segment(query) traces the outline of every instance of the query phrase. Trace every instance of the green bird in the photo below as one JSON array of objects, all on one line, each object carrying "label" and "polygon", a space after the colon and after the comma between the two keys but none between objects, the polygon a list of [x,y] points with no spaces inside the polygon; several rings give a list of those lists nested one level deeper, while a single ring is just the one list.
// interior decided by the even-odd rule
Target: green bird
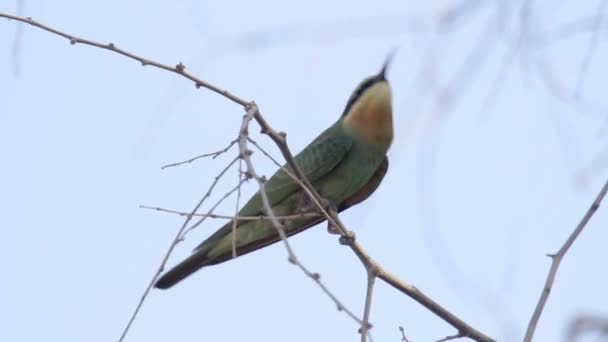
[{"label": "green bird", "polygon": [[[333,208],[342,211],[366,199],[377,189],[388,169],[388,161],[386,154],[393,140],[391,90],[385,74],[390,58],[388,58],[380,72],[363,80],[350,97],[340,118],[295,156],[295,161],[301,170],[323,199]],[[251,220],[237,220],[235,230],[231,220],[204,241],[193,251],[192,255],[167,272],[156,282],[155,287],[162,289],[167,289],[203,267],[223,262],[233,258],[233,240],[237,256],[251,252],[279,241],[280,237],[273,223],[269,219]],[[279,169],[263,186],[275,216],[292,216],[292,218],[280,220],[287,237],[293,235],[324,221],[324,216],[298,215],[303,213],[318,212],[311,199],[283,169]],[[241,209],[236,216],[261,216],[266,215],[259,190]],[[285,165],[286,169],[292,171],[289,166]]]}]

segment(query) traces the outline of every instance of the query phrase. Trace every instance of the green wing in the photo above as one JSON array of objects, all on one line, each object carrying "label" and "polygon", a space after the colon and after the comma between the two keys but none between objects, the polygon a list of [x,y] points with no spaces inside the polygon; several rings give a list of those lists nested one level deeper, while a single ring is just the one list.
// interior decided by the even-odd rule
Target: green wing
[{"label": "green wing", "polygon": [[[309,181],[313,182],[329,173],[342,162],[353,146],[353,137],[343,130],[340,121],[326,130],[295,157],[295,161]],[[168,288],[202,267],[224,261],[231,258],[231,243],[232,221],[226,224],[210,236],[194,250],[192,255],[163,275],[154,286],[161,288]],[[278,240],[278,235],[271,224],[267,221],[237,221],[239,228],[245,230],[236,241],[238,256],[263,247]],[[284,170],[280,169],[265,183],[265,189],[272,207],[285,210],[289,207],[290,203],[284,203],[281,209],[281,201],[299,190],[299,186]],[[253,216],[261,214],[263,206],[260,192],[257,192],[239,212],[239,216]],[[302,221],[302,229],[292,229],[290,235],[312,226]],[[312,221],[322,221],[313,218]],[[291,168],[286,167],[291,173]],[[297,226],[297,222],[291,224]],[[212,252],[212,256],[207,255]],[[304,220],[312,220],[308,218]]]},{"label": "green wing", "polygon": [[[294,158],[302,172],[311,183],[330,172],[342,161],[351,149],[353,143],[353,139],[350,135],[345,134],[339,122],[325,131],[298,154]],[[281,168],[265,183],[265,190],[269,199],[271,207],[273,206],[291,194],[299,189],[299,185]],[[259,191],[245,205],[238,214],[241,216],[253,216],[262,213],[263,203]],[[293,174],[292,168],[287,165],[283,165],[287,170]]]}]

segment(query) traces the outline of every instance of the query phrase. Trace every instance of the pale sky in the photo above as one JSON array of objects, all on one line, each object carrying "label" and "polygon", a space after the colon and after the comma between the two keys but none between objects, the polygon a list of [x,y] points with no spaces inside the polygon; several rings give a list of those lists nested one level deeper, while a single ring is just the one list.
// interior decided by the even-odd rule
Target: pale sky
[{"label": "pale sky", "polygon": [[[521,0],[499,5],[494,1],[472,1],[460,11],[445,12],[460,1],[221,1],[106,1],[25,1],[23,14],[68,33],[117,46],[171,66],[181,61],[198,77],[256,103],[274,128],[287,132],[289,145],[295,153],[338,118],[351,92],[363,77],[376,73],[390,49],[399,49],[388,77],[392,84],[396,140],[388,154],[392,164],[380,189],[366,202],[340,215],[372,257],[393,273],[418,288],[477,329],[501,341],[521,341],[551,264],[546,254],[556,252],[584,214],[608,176],[605,159],[607,50],[605,28],[597,35],[554,30],[597,13],[600,2],[537,1],[532,3],[522,36]],[[0,285],[0,341],[116,341],[184,218],[139,208],[141,204],[188,211],[206,191],[216,175],[237,153],[235,149],[220,157],[165,170],[160,166],[223,148],[237,135],[243,111],[239,106],[184,79],[97,48],[69,44],[65,39],[25,25],[15,54],[16,23],[0,19],[0,249],[4,278]],[[277,244],[238,259],[204,269],[169,291],[152,290],[125,341],[358,341],[358,326],[332,304],[314,283],[288,262],[284,247]],[[602,206],[563,261],[538,328],[536,341],[562,341],[572,319],[584,314],[608,317],[608,277],[605,271],[608,210]],[[367,276],[355,255],[321,225],[290,239],[300,260],[316,273],[350,310],[362,317]],[[409,298],[378,281],[371,313],[373,341],[401,341],[400,325],[413,342],[433,341],[455,333],[453,328]],[[178,245],[167,266],[177,263],[223,222],[208,220]],[[205,212],[238,181],[237,169],[230,170],[201,212]],[[269,176],[276,167],[259,153],[253,154],[257,172]],[[280,158],[272,143],[252,124],[252,136]],[[216,213],[232,215],[236,198],[231,196]],[[0,12],[16,13],[15,1],[0,2]],[[251,181],[243,188],[243,201],[258,188]],[[589,59],[585,79],[579,80],[582,63]],[[541,40],[559,31],[557,40]],[[584,101],[572,97],[578,87]],[[586,52],[595,38],[595,50]],[[598,341],[596,335],[581,341]]]}]

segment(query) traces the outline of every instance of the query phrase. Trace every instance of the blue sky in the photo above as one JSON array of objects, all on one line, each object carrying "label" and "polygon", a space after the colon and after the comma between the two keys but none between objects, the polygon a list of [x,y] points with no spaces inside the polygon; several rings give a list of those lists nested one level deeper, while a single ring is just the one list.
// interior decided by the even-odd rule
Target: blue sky
[{"label": "blue sky", "polygon": [[[437,25],[444,12],[460,1],[347,1],[325,2],[240,1],[203,2],[181,1],[25,2],[24,14],[68,33],[115,45],[166,64],[184,63],[190,72],[243,98],[255,100],[272,126],[287,133],[291,150],[298,151],[339,116],[348,97],[360,80],[377,71],[389,50],[400,48],[389,74],[393,89],[396,139],[389,153],[391,165],[383,184],[371,199],[340,216],[370,254],[387,269],[422,290],[476,328],[504,342],[521,340],[551,263],[545,254],[556,252],[583,215],[608,175],[601,157],[606,148],[605,78],[607,73],[605,31],[598,34],[584,82],[578,80],[592,36],[589,32],[564,36],[546,45],[530,38],[596,14],[600,2],[534,1],[525,24],[527,35],[521,35],[520,0],[503,5],[481,0],[457,13],[453,26]],[[189,211],[235,153],[163,171],[160,166],[225,147],[238,133],[242,108],[181,78],[99,49],[76,45],[32,27],[24,27],[16,60],[13,51],[16,23],[0,19],[0,156],[0,252],[5,280],[0,283],[0,341],[111,341],[117,339],[182,221],[180,217],[137,208],[140,204]],[[174,289],[151,293],[125,341],[358,340],[357,326],[334,306],[309,279],[289,263],[283,246],[277,245],[201,271]],[[608,278],[605,271],[608,214],[602,206],[563,262],[537,332],[537,341],[561,341],[571,320],[581,314],[608,315]],[[357,258],[321,225],[290,240],[297,254],[351,310],[362,315],[366,275]],[[375,341],[400,341],[399,325],[413,341],[432,341],[454,333],[451,327],[410,299],[380,282],[376,288],[371,316]],[[210,220],[190,234],[168,262],[175,264],[222,222]],[[236,168],[221,181],[204,211],[238,182]],[[270,175],[274,164],[257,152],[253,157],[258,173]],[[252,125],[253,137],[279,157],[277,149]],[[235,197],[218,207],[217,213],[232,214]],[[15,1],[0,2],[1,12],[16,13]],[[243,188],[245,198],[257,189],[252,181]],[[580,82],[581,102],[569,96]],[[496,100],[483,104],[496,91]]]}]

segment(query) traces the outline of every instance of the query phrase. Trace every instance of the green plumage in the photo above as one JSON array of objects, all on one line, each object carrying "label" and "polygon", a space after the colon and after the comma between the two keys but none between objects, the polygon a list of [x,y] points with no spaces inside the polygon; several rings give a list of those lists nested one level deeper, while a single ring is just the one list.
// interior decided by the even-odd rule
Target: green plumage
[{"label": "green plumage", "polygon": [[[336,208],[365,185],[374,173],[384,158],[387,148],[383,146],[375,146],[361,141],[339,121],[327,130],[294,158],[307,178],[323,198]],[[307,195],[292,178],[280,169],[270,179],[264,186],[275,216],[284,216],[313,211],[315,207]],[[275,240],[279,239],[276,229],[268,219],[259,221],[240,221],[237,226],[236,241],[237,249],[271,237]],[[232,222],[228,222],[225,226],[212,235],[194,251],[205,252],[210,259],[232,254]],[[239,212],[238,216],[255,216],[264,215],[262,199],[258,191]],[[307,217],[283,222],[284,231],[289,235],[298,231],[301,226],[315,218]]]},{"label": "green plumage", "polygon": [[[317,137],[294,158],[296,162],[304,174],[321,196],[337,209],[342,210],[365,199],[376,189],[386,172],[388,165],[386,154],[392,138],[392,125],[390,138],[383,142],[371,141],[354,126],[345,124],[346,114]],[[236,222],[235,237],[232,221],[228,222],[196,248],[191,256],[162,276],[156,284],[157,288],[168,288],[202,267],[226,261],[233,257],[233,242],[238,256],[239,256],[281,240],[270,219],[248,221],[242,220]],[[275,216],[286,216],[295,214],[316,212],[316,207],[310,198],[287,173],[280,169],[265,183],[265,190]],[[321,216],[301,216],[281,221],[287,236],[295,234],[323,221]],[[261,194],[257,192],[239,211],[238,216],[265,216]],[[375,101],[368,100],[371,106],[360,107],[367,111],[374,109]],[[375,77],[375,82],[385,82],[383,73]],[[345,111],[347,113],[355,101],[351,99]],[[358,97],[363,97],[364,89],[359,91]],[[367,87],[374,86],[372,81]],[[385,106],[377,108],[385,110]],[[388,108],[390,117],[390,102]]]}]

